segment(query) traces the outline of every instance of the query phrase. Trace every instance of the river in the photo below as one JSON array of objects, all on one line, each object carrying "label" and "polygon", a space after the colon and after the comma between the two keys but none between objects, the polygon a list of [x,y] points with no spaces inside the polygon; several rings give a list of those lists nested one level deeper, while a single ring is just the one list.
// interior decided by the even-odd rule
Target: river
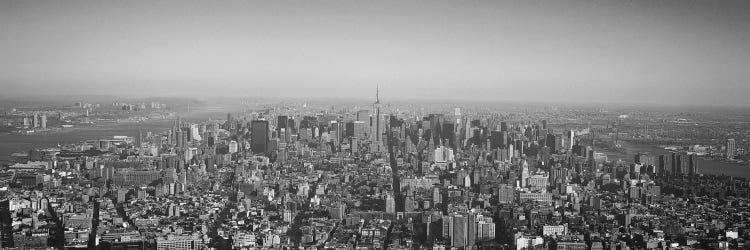
[{"label": "river", "polygon": [[0,134],[0,164],[6,164],[10,159],[11,154],[18,152],[26,152],[32,149],[37,148],[53,147],[54,146],[75,143],[87,140],[110,138],[116,135],[129,136],[137,136],[140,129],[144,134],[148,131],[157,132],[161,132],[171,128],[174,124],[174,120],[153,120],[140,123],[117,123],[100,125],[88,127],[76,127],[48,133],[26,135],[11,133],[6,133]]},{"label": "river", "polygon": [[[699,172],[703,174],[722,175],[750,178],[750,165],[721,161],[705,158],[701,158],[699,165]],[[669,153],[671,152],[656,145],[640,144],[634,144],[623,141],[620,143],[625,150],[625,153],[604,151],[607,155],[609,160],[614,161],[620,159],[627,162],[633,162],[635,154],[642,152],[648,152],[656,156]]]}]

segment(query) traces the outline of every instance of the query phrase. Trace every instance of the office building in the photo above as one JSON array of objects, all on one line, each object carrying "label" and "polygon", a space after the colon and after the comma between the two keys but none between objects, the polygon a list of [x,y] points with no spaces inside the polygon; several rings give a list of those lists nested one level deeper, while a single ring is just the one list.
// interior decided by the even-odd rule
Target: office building
[{"label": "office building", "polygon": [[524,159],[521,163],[521,178],[520,182],[521,188],[526,188],[528,185],[528,178],[530,177],[529,170],[529,166],[527,161],[525,160]]},{"label": "office building", "polygon": [[202,238],[198,234],[186,235],[176,235],[171,233],[165,236],[161,236],[156,238],[156,250],[177,250],[200,249],[205,249],[206,245]]},{"label": "office building", "polygon": [[550,225],[544,225],[542,231],[542,235],[547,236],[563,235],[567,234],[567,227],[564,225],[558,225],[554,226]]},{"label": "office building", "polygon": [[476,216],[476,241],[484,241],[491,240],[495,239],[496,232],[495,231],[495,224],[492,219],[492,217],[486,216],[480,214]]},{"label": "office building", "polygon": [[644,166],[655,166],[655,157],[649,154],[645,153],[639,153],[634,156],[634,161],[636,164],[640,164]]},{"label": "office building", "polygon": [[690,163],[689,162],[688,155],[686,154],[678,154],[676,157],[676,164],[677,169],[676,173],[680,175],[688,175],[690,171],[689,170]]},{"label": "office building", "polygon": [[277,118],[277,122],[276,127],[277,137],[281,139],[281,141],[287,142],[286,141],[286,135],[282,132],[288,130],[288,123],[289,117],[287,116],[278,116]]},{"label": "office building", "polygon": [[661,176],[671,175],[672,171],[671,165],[672,166],[671,160],[671,156],[667,155],[660,155],[658,159],[657,168],[657,173]]},{"label": "office building", "polygon": [[455,130],[455,125],[452,123],[445,122],[447,123],[443,123],[442,128],[441,135],[441,139],[444,145],[451,148],[455,148],[456,147],[455,140],[456,135]]},{"label": "office building", "polygon": [[359,121],[359,120],[353,122],[353,131],[352,136],[360,139],[364,139],[368,137],[367,131],[367,124],[363,121]]},{"label": "office building", "polygon": [[734,159],[736,152],[736,146],[735,139],[731,138],[726,141],[726,152],[725,154],[727,159]]},{"label": "office building", "polygon": [[39,118],[38,114],[34,113],[33,116],[33,127],[35,128],[39,128],[40,126],[39,122]]},{"label": "office building", "polygon": [[386,213],[388,213],[392,214],[396,212],[395,205],[395,198],[391,195],[389,194],[386,198]]},{"label": "office building", "polygon": [[516,197],[515,193],[515,189],[513,185],[505,184],[500,184],[498,192],[499,192],[499,202],[505,204],[513,204],[515,201],[515,197]]},{"label": "office building", "polygon": [[458,248],[466,247],[467,243],[468,235],[468,221],[467,217],[459,214],[451,215],[451,233],[450,238],[451,246]]},{"label": "office building", "polygon": [[437,163],[449,163],[454,161],[454,153],[452,149],[444,146],[438,146],[434,151],[434,161]]},{"label": "office building", "polygon": [[540,174],[535,174],[530,176],[529,176],[526,182],[529,189],[529,190],[534,191],[546,192],[549,185],[549,177],[548,175]]},{"label": "office building", "polygon": [[520,193],[519,196],[519,200],[520,202],[529,201],[552,203],[552,193]]},{"label": "office building", "polygon": [[179,129],[174,132],[174,133],[176,145],[177,148],[182,148],[186,147],[187,135],[181,130]]},{"label": "office building", "polygon": [[381,137],[384,130],[382,122],[381,123],[382,118],[380,112],[379,89],[379,87],[376,91],[376,100],[373,106],[374,114],[370,118],[370,124],[372,132],[370,137],[373,144],[374,143],[381,142]]},{"label": "office building", "polygon": [[195,141],[201,141],[202,139],[198,125],[199,124],[190,124],[189,130],[190,134],[190,138]]},{"label": "office building", "polygon": [[546,135],[545,144],[549,148],[552,153],[556,152],[557,148],[557,138],[553,133],[552,135],[551,133]]},{"label": "office building", "polygon": [[41,125],[40,123],[40,128],[45,129],[47,128],[47,118],[46,114],[41,114],[40,117],[41,123],[40,121]]},{"label": "office building", "polygon": [[264,120],[253,120],[251,123],[251,150],[253,154],[264,154],[268,152],[269,136],[269,126],[268,121]]},{"label": "office building", "polygon": [[237,153],[239,150],[239,145],[237,141],[232,140],[232,141],[229,142],[229,153]]},{"label": "office building", "polygon": [[12,223],[13,223],[11,215],[10,206],[10,201],[8,199],[0,201],[0,248],[7,248],[14,247],[13,236],[13,227]]},{"label": "office building", "polygon": [[227,116],[225,124],[225,129],[229,130],[231,129],[231,125],[233,122],[232,118],[231,113],[227,113]]},{"label": "office building", "polygon": [[689,155],[688,154],[687,160],[688,158],[688,175],[697,175],[700,173],[699,168],[699,162],[700,160],[698,156],[699,155],[693,154]]},{"label": "office building", "polygon": [[131,168],[116,169],[118,170],[114,173],[113,180],[113,184],[120,186],[144,186],[149,185],[161,178],[161,171],[155,170],[135,170]]},{"label": "office building", "polygon": [[476,242],[477,235],[476,218],[476,214],[472,212],[469,212],[466,216],[467,221],[466,228],[467,233],[466,234],[466,246],[474,246]]},{"label": "office building", "polygon": [[566,150],[570,151],[571,149],[572,151],[573,146],[575,143],[575,131],[571,130],[570,130],[565,134],[567,135],[566,142]]}]

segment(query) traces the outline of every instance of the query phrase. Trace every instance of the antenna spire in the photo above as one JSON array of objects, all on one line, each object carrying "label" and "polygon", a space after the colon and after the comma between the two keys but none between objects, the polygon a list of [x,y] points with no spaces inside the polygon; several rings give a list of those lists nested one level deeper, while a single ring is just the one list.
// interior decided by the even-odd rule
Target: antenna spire
[{"label": "antenna spire", "polygon": [[376,85],[376,103],[379,103],[379,85],[380,84]]}]

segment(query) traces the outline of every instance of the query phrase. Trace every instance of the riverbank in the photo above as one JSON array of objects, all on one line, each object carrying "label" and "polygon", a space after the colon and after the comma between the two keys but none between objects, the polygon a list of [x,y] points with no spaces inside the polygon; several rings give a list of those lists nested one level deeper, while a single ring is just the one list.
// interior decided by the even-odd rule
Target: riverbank
[{"label": "riverbank", "polygon": [[[722,175],[750,178],[750,165],[711,159],[707,158],[701,158],[699,162],[699,171],[701,174]],[[625,149],[624,152],[620,152],[602,151],[607,155],[609,160],[614,161],[620,159],[627,162],[633,162],[635,154],[643,152],[647,152],[655,156],[671,153],[672,152],[656,145],[640,144],[633,144],[625,142],[621,142],[622,147]]]},{"label": "riverbank", "polygon": [[169,129],[174,125],[174,120],[150,120],[139,123],[113,123],[94,126],[78,127],[63,129],[49,133],[31,134],[27,135],[14,133],[6,133],[0,134],[0,164],[6,164],[10,159],[11,154],[18,152],[25,152],[35,148],[53,147],[66,144],[77,143],[82,141],[107,138],[111,138],[116,135],[131,136],[137,136],[139,130],[144,131],[161,132]]}]

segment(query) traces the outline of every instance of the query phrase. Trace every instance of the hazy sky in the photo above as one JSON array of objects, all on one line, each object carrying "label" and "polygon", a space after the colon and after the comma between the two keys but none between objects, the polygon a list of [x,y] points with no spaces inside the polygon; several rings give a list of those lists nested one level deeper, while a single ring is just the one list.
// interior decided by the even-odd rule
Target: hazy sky
[{"label": "hazy sky", "polygon": [[666,104],[688,103],[750,105],[750,1],[692,0],[548,1],[525,0],[511,1],[242,1],[27,1],[0,0],[0,84],[4,93],[168,95],[299,96],[373,98],[375,85],[380,83],[382,99],[412,97],[517,101],[661,103]]}]

